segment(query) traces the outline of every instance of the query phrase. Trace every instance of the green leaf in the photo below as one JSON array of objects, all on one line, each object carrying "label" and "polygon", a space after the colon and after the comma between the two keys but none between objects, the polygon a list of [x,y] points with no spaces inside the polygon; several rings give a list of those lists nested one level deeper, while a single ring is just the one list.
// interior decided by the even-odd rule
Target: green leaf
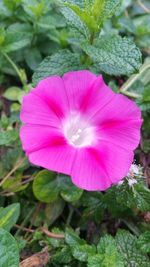
[{"label": "green leaf", "polygon": [[136,197],[135,201],[138,208],[142,211],[149,211],[150,209],[150,191],[146,186],[142,186],[139,184],[138,183],[135,187],[136,192],[135,195],[135,199]]},{"label": "green leaf", "polygon": [[87,222],[87,219],[88,221],[90,217],[92,221],[96,221],[96,223],[99,223],[102,218],[103,218],[104,212],[106,208],[106,206],[103,200],[104,196],[101,192],[92,192],[89,194],[88,192],[84,192],[84,193],[81,199],[81,202],[84,207],[87,207],[83,210],[82,219],[83,221]]},{"label": "green leaf", "polygon": [[76,29],[77,29],[77,31],[81,33],[84,37],[88,37],[89,33],[87,28],[83,21],[81,19],[78,15],[74,10],[71,9],[74,7],[69,6],[71,7],[65,7],[61,8],[61,12],[67,21],[68,24],[72,27]]},{"label": "green leaf", "polygon": [[42,61],[42,57],[40,52],[37,48],[33,48],[31,49],[26,51],[25,55],[25,59],[27,63],[31,70],[35,70],[41,62]]},{"label": "green leaf", "polygon": [[144,90],[142,98],[144,99],[141,99],[145,102],[150,102],[150,85],[148,85]]},{"label": "green leaf", "polygon": [[96,41],[94,46],[90,45],[85,45],[85,43],[82,47],[85,52],[90,56],[94,63],[96,67],[99,71],[103,71],[108,74],[113,75],[129,75],[136,71],[140,68],[141,64],[141,55],[140,51],[131,40],[124,37],[124,38],[121,37],[117,35],[105,35],[107,36],[102,36]]},{"label": "green leaf", "polygon": [[99,253],[91,257],[89,257],[88,263],[88,267],[100,267],[98,266],[105,267],[124,267],[123,259],[117,249],[117,247],[115,241],[113,237],[109,235],[105,235],[105,236],[101,238],[99,243],[97,247],[97,252]]},{"label": "green leaf", "polygon": [[77,30],[82,32],[86,37],[89,34],[85,34],[86,30],[85,31],[86,27],[87,27],[91,33],[95,33],[99,31],[104,21],[108,18],[112,17],[120,5],[121,4],[121,0],[94,0],[92,1],[85,1],[84,6],[80,5],[78,5],[78,2],[74,1],[70,1],[65,4],[67,7],[62,8],[62,12],[67,20],[71,26],[76,28]]},{"label": "green leaf", "polygon": [[44,59],[44,61],[40,64],[38,68],[35,72],[33,76],[33,83],[34,85],[38,83],[40,80],[52,75],[62,75],[66,72],[68,71],[81,69],[80,57],[79,54],[72,53],[68,50],[61,50],[61,51],[55,54]]},{"label": "green leaf", "polygon": [[17,87],[13,86],[14,87],[10,87],[7,89],[6,90],[3,95],[6,99],[13,101],[18,101],[18,97],[19,97],[21,93],[23,93],[23,91],[21,91],[21,89]]},{"label": "green leaf", "polygon": [[123,185],[118,187],[115,194],[116,196],[117,202],[126,206],[133,209],[133,208],[137,208],[142,211],[149,211],[150,207],[150,190],[142,183],[138,183],[134,185],[134,188],[130,187],[129,187],[127,182],[123,182],[125,183]]},{"label": "green leaf", "polygon": [[70,178],[66,176],[60,176],[57,178],[59,181],[59,185],[60,193],[63,199],[68,202],[74,202],[80,199],[81,195],[82,197],[83,190],[82,190],[78,188],[74,185],[73,184]]},{"label": "green leaf", "polygon": [[10,145],[10,144],[15,142],[18,138],[18,131],[14,129],[7,131],[1,131],[0,134],[0,146],[4,145],[6,146]]},{"label": "green leaf", "polygon": [[62,263],[60,264],[65,263],[70,263],[72,259],[72,257],[70,249],[68,246],[62,246],[64,247],[58,250],[57,251],[52,258],[52,262],[53,261],[57,263]]},{"label": "green leaf", "polygon": [[95,252],[96,250],[94,245],[88,245],[85,240],[81,239],[80,238],[73,230],[69,229],[67,229],[65,235],[65,240],[68,245],[69,245],[72,252],[73,257],[78,260],[82,262],[83,262],[87,261],[88,257],[90,257],[95,254]]},{"label": "green leaf", "polygon": [[0,28],[0,46],[3,45],[3,44],[5,40],[6,33],[4,28]]},{"label": "green leaf", "polygon": [[117,11],[121,4],[122,0],[105,0],[104,9],[103,7],[102,17],[103,21],[107,19],[107,18],[111,18],[115,13]]},{"label": "green leaf", "polygon": [[150,231],[147,231],[145,232],[139,236],[137,243],[138,248],[144,253],[147,254],[145,253],[150,253]]},{"label": "green leaf", "polygon": [[150,15],[149,14],[145,15],[139,16],[134,19],[133,20],[134,25],[136,30],[135,34],[141,38],[142,35],[146,35],[148,34],[149,36],[150,32]]},{"label": "green leaf", "polygon": [[10,177],[3,183],[2,188],[7,191],[12,192],[18,192],[24,190],[25,190],[26,186],[27,188],[29,184],[28,183],[22,184],[22,172],[20,173],[16,173],[14,177],[13,176],[13,180],[12,177]]},{"label": "green leaf", "polygon": [[49,203],[54,201],[57,199],[59,191],[59,189],[57,185],[56,174],[51,172],[47,170],[41,170],[36,176],[33,183],[33,192],[36,198],[41,201],[47,203]]},{"label": "green leaf", "polygon": [[15,240],[12,235],[5,230],[4,229],[0,229],[0,266],[3,267],[19,267],[19,251],[18,246]]},{"label": "green leaf", "polygon": [[3,0],[4,3],[8,10],[12,11],[16,11],[15,10],[19,4],[20,4],[22,0],[10,0],[12,1],[7,0]]},{"label": "green leaf", "polygon": [[102,256],[102,266],[107,267],[111,266],[113,267],[117,266],[118,267],[122,267],[124,266],[123,261],[121,257],[121,256],[117,250],[117,249],[115,241],[112,236],[108,235],[105,235],[105,236],[101,238],[99,243],[97,247],[98,254]]},{"label": "green leaf", "polygon": [[116,242],[119,250],[123,258],[125,263],[125,267],[129,267],[133,266],[140,267],[150,267],[150,263],[148,257],[141,252],[137,247],[136,241],[137,243],[137,238],[131,234],[127,231],[123,230],[119,230],[116,236]]},{"label": "green leaf", "polygon": [[8,231],[14,226],[17,221],[20,214],[20,205],[19,203],[16,203],[12,204],[8,206],[1,211],[0,212],[0,228],[3,228],[7,230]]},{"label": "green leaf", "polygon": [[31,32],[31,28],[30,25],[26,24],[16,23],[11,25],[10,25],[6,31],[6,36],[4,44],[3,42],[2,52],[8,53],[9,52],[15,51],[23,48],[30,44],[32,36]]}]

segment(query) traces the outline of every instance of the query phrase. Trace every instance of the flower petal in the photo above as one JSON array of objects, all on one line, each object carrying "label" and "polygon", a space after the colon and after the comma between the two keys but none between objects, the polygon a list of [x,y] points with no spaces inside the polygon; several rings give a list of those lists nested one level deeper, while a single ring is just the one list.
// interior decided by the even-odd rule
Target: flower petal
[{"label": "flower petal", "polygon": [[47,147],[31,153],[28,156],[30,162],[34,164],[42,167],[52,171],[59,172],[65,174],[70,175],[71,170],[74,159],[75,154],[75,150],[71,147],[65,144],[63,145],[62,145]]},{"label": "flower petal", "polygon": [[60,127],[60,121],[58,117],[54,113],[48,105],[40,97],[35,95],[32,90],[29,94],[23,97],[23,101],[20,114],[20,118],[23,123],[26,123],[38,125],[45,125],[55,127]]},{"label": "flower petal", "polygon": [[73,109],[82,112],[84,115],[86,112],[86,116],[89,117],[93,115],[109,102],[114,96],[115,95],[113,91],[105,84],[101,75],[98,77],[90,72],[85,70],[83,71],[69,72],[64,75],[63,78],[70,105],[71,109]]},{"label": "flower petal", "polygon": [[61,133],[61,132],[53,128],[45,126],[31,125],[25,125],[21,127],[20,135],[23,147],[31,163],[48,169],[54,171],[61,172],[66,174],[70,174],[75,155],[75,149],[71,146],[68,145],[64,137]]},{"label": "flower petal", "polygon": [[115,98],[109,103],[109,105],[104,107],[99,113],[95,115],[93,119],[95,123],[99,125],[99,132],[96,134],[98,135],[100,139],[109,141],[110,142],[114,144],[130,150],[134,150],[138,145],[140,140],[140,130],[142,122],[141,117],[141,112],[137,105],[132,101],[122,95],[116,94]]},{"label": "flower petal", "polygon": [[23,148],[27,153],[30,153],[46,147],[62,145],[66,144],[66,141],[60,130],[48,126],[40,125],[36,125],[26,124],[21,127],[20,133],[20,137],[22,142]]},{"label": "flower petal", "polygon": [[33,92],[33,93],[37,95],[47,103],[47,104],[56,115],[61,119],[65,117],[65,115],[68,111],[69,106],[68,105],[68,100],[64,85],[62,78],[58,76],[52,76],[40,81],[37,86]]},{"label": "flower petal", "polygon": [[97,147],[89,148],[85,148],[81,150],[78,150],[74,164],[72,170],[71,175],[73,183],[79,187],[90,191],[101,190],[105,190],[113,184],[118,182],[127,174],[133,160],[133,153],[107,142],[103,141]]}]

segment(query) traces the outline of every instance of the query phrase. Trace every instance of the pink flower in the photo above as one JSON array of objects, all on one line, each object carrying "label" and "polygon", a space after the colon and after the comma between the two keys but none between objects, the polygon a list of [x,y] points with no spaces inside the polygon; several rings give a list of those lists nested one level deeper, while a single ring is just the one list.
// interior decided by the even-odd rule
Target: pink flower
[{"label": "pink flower", "polygon": [[21,128],[20,134],[24,150],[29,159],[32,163],[54,171],[70,175],[74,184],[81,188],[88,190],[105,190],[115,183],[118,183],[128,172],[133,160],[133,150],[138,146],[140,138],[140,128],[142,123],[140,110],[133,101],[122,95],[113,92],[104,82],[102,76],[97,76],[86,70],[81,71],[69,72],[62,77],[56,76],[49,77],[39,82],[36,88],[24,97],[21,112],[21,119],[24,124]]}]

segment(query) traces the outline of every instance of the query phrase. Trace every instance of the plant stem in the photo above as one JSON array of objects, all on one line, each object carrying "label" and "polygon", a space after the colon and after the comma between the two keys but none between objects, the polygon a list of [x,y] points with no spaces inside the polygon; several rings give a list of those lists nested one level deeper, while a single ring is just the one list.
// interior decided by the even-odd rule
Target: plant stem
[{"label": "plant stem", "polygon": [[134,92],[122,91],[118,91],[121,93],[127,96],[137,99],[141,97],[141,95],[140,94],[132,93]]},{"label": "plant stem", "polygon": [[25,159],[24,157],[23,159],[19,160],[14,167],[3,179],[0,183],[0,188],[2,186],[4,182],[6,182],[7,179],[21,166]]},{"label": "plant stem", "polygon": [[143,65],[140,69],[139,73],[131,76],[124,84],[120,89],[120,90],[124,95],[125,93],[138,78],[148,69],[150,68],[150,61],[147,63],[143,64]]},{"label": "plant stem", "polygon": [[142,9],[147,13],[150,14],[150,9],[144,5],[144,2],[143,4],[141,0],[137,0],[137,2]]},{"label": "plant stem", "polygon": [[22,75],[18,67],[17,66],[7,53],[3,52],[2,53],[3,55],[13,68],[16,72],[23,86],[27,85],[26,84],[22,78]]},{"label": "plant stem", "polygon": [[47,228],[42,227],[42,228],[39,229],[48,236],[48,237],[60,239],[64,239],[65,238],[64,234],[56,234],[51,232],[46,229]]}]

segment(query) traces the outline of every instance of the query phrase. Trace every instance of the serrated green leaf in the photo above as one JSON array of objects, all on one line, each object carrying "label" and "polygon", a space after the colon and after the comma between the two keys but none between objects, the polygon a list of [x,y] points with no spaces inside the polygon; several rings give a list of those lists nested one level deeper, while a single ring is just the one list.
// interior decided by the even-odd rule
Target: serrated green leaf
[{"label": "serrated green leaf", "polygon": [[147,254],[145,253],[150,253],[150,231],[147,231],[145,232],[139,236],[137,243],[138,248],[144,253]]},{"label": "serrated green leaf", "polygon": [[88,258],[94,255],[96,251],[96,249],[94,245],[88,245],[85,240],[81,239],[80,238],[73,230],[69,229],[67,229],[65,235],[65,240],[68,245],[69,245],[72,252],[73,257],[78,260],[82,262],[86,262]]},{"label": "serrated green leaf", "polygon": [[5,230],[4,229],[0,229],[0,266],[3,267],[19,267],[19,251],[18,246],[15,240],[12,235]]},{"label": "serrated green leaf", "polygon": [[137,208],[142,211],[149,211],[150,207],[150,190],[143,184],[138,182],[138,183],[134,185],[134,188],[128,186],[128,183],[124,183],[123,185],[118,187],[116,191],[116,198],[117,202],[126,206],[130,208]]},{"label": "serrated green leaf", "polygon": [[139,69],[141,65],[141,55],[140,51],[130,39],[120,37],[120,36],[116,35],[110,36],[112,35],[107,35],[105,36],[101,36],[95,43],[95,45],[84,45],[82,46],[84,51],[90,56],[94,63],[97,69],[99,68],[99,71],[103,71],[108,74],[113,75],[129,75],[133,73]]},{"label": "serrated green leaf", "polygon": [[41,170],[36,176],[33,183],[33,192],[36,198],[41,201],[47,203],[49,203],[54,201],[57,199],[59,191],[59,189],[57,185],[56,174],[51,172],[47,170]]},{"label": "serrated green leaf", "polygon": [[62,75],[66,72],[68,71],[81,69],[80,56],[79,54],[72,53],[68,50],[61,50],[61,51],[55,54],[44,59],[44,61],[40,64],[38,68],[35,72],[33,76],[33,84],[35,85],[41,80],[49,76],[54,75]]},{"label": "serrated green leaf", "polygon": [[80,199],[81,195],[82,197],[83,190],[82,190],[78,188],[72,183],[70,178],[66,176],[60,176],[59,178],[58,176],[59,184],[60,193],[63,199],[68,202],[74,202]]},{"label": "serrated green leaf", "polygon": [[105,0],[105,2],[103,10],[102,17],[103,21],[108,18],[111,18],[115,13],[118,9],[121,4],[122,1],[120,0]]},{"label": "serrated green leaf", "polygon": [[[92,33],[94,32],[95,33],[99,31],[104,21],[108,18],[112,17],[120,5],[121,4],[121,0],[93,0],[91,1],[85,1],[83,5],[80,6],[77,1],[65,1],[67,7],[63,8],[62,7],[62,12],[64,12],[64,14],[65,18],[69,21],[71,26],[76,27],[79,32],[80,28],[84,34],[84,30],[83,30],[85,26],[90,30],[88,31]],[[78,23],[78,28],[77,25],[77,21]]]},{"label": "serrated green leaf", "polygon": [[119,230],[116,236],[116,241],[118,249],[120,252],[124,260],[125,266],[126,267],[132,267],[130,266],[137,267],[150,267],[150,263],[148,257],[141,252],[137,247],[136,241],[137,243],[137,238],[131,234],[127,231],[123,230]]},{"label": "serrated green leaf", "polygon": [[63,246],[63,248],[59,249],[52,258],[52,262],[53,261],[57,263],[63,264],[66,263],[70,263],[72,259],[72,256],[70,248],[67,246]]},{"label": "serrated green leaf", "polygon": [[98,253],[102,257],[101,266],[104,267],[110,267],[108,266],[117,267],[124,267],[124,265],[123,260],[121,256],[117,250],[116,244],[114,238],[108,235],[106,235],[102,238],[101,238],[99,243],[97,247]]},{"label": "serrated green leaf", "polygon": [[88,30],[85,24],[84,23],[76,13],[75,11],[70,8],[72,7],[64,7],[60,9],[62,10],[61,11],[67,22],[70,26],[78,30],[83,36],[88,37],[89,33],[88,34]]},{"label": "serrated green leaf", "polygon": [[20,214],[20,205],[19,203],[16,203],[12,204],[8,206],[1,211],[0,212],[0,228],[3,228],[7,230],[8,231],[14,226],[17,221]]}]

